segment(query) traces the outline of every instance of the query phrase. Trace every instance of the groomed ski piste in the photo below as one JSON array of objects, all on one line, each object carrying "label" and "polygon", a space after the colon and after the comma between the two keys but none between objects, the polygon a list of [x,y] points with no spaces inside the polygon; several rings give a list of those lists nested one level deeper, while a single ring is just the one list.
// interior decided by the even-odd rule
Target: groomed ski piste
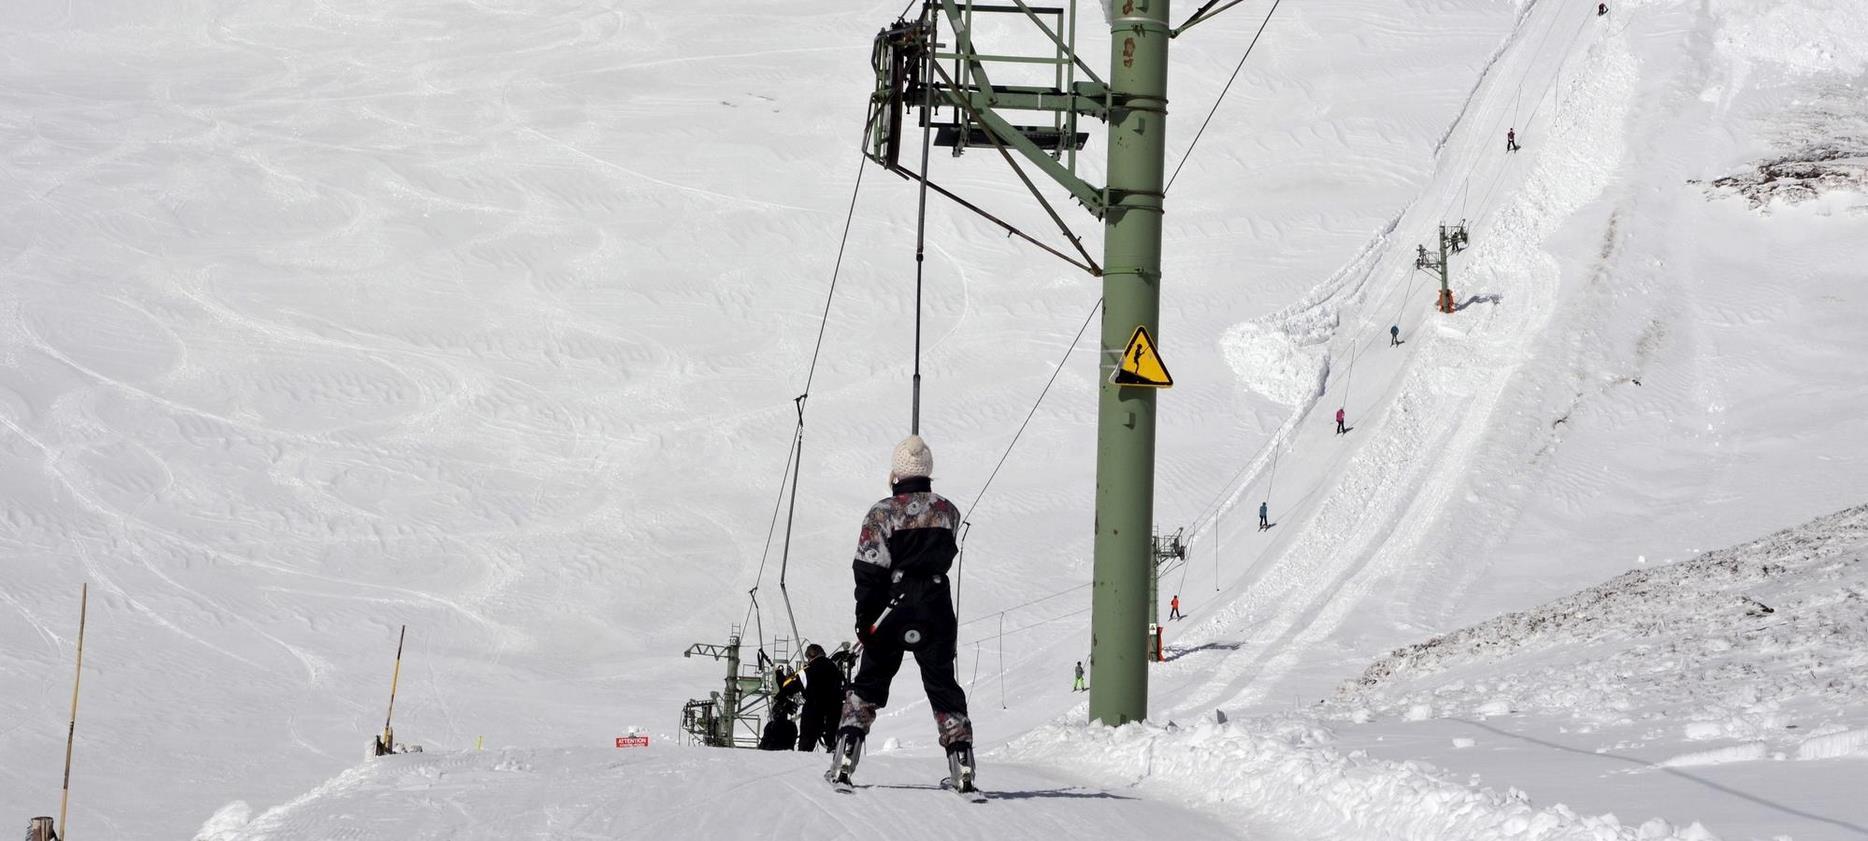
[{"label": "groomed ski piste", "polygon": [[[850,796],[822,783],[825,756],[683,747],[674,726],[682,703],[719,686],[719,664],[678,655],[744,621],[780,635],[767,533],[856,169],[871,37],[901,3],[598,2],[20,2],[0,24],[0,748],[0,825],[57,812],[80,581],[92,586],[68,837],[213,841],[631,838],[1852,839],[1868,837],[1868,511],[1868,297],[1868,5],[1830,0],[1556,2],[1309,0],[1282,4],[1168,195],[1160,349],[1177,382],[1161,399],[1156,520],[1192,535],[1191,560],[1161,583],[1189,616],[1170,624],[1146,725],[1090,727],[1070,667],[1087,656],[1096,348],[1072,343],[1100,284],[947,204],[930,209],[923,427],[936,456],[935,489],[969,508],[959,673],[971,696],[987,804],[939,791],[945,768],[911,668],[877,726]],[[910,184],[867,172],[810,397],[788,586],[802,634],[832,643],[848,632],[850,549],[908,419],[915,195]],[[1169,166],[1176,164],[1271,4],[1249,0],[1173,44]],[[977,150],[933,172],[1029,231],[1051,229],[994,157]],[[1458,313],[1439,315],[1415,248],[1462,219],[1473,242],[1452,264]],[[395,718],[419,754],[362,758],[382,720],[397,627],[410,626]],[[1060,358],[1067,364],[989,489],[985,482]],[[1084,4],[1079,51],[1107,55],[1100,9]],[[1097,182],[1103,137],[1094,127],[1085,170]],[[613,748],[634,727],[651,747]]]}]

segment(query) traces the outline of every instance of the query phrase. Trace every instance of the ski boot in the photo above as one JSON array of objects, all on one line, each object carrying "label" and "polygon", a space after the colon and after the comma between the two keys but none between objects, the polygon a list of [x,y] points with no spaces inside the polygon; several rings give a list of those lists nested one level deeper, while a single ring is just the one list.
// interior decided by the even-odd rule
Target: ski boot
[{"label": "ski boot", "polygon": [[957,743],[948,748],[948,755],[950,775],[943,785],[964,797],[975,802],[982,802],[985,796],[974,784],[976,769],[973,750],[969,743]]},{"label": "ski boot", "polygon": [[825,778],[838,792],[853,793],[853,773],[862,755],[864,736],[860,731],[854,728],[845,728],[839,731],[832,753],[832,763],[830,769],[826,771]]}]

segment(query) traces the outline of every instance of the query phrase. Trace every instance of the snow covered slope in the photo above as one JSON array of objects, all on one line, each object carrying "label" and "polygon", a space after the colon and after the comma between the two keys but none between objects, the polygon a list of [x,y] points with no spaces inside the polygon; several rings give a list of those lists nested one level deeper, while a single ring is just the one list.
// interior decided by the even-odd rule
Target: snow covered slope
[{"label": "snow covered slope", "polygon": [[[1026,770],[995,774],[993,800],[983,806],[965,803],[909,764],[873,756],[864,762],[866,782],[852,794],[839,794],[821,781],[825,755],[652,748],[648,751],[536,750],[400,756],[354,768],[294,801],[255,817],[244,803],[229,805],[204,828],[200,841],[282,841],[289,839],[356,837],[420,841],[471,838],[703,838],[925,839],[970,838],[1142,837],[1172,825],[1175,837],[1208,841],[1236,837],[1215,820],[1121,792],[1102,791]],[[1007,821],[1006,809],[1014,810],[1023,820]]]},{"label": "snow covered slope", "polygon": [[[430,748],[600,746],[629,724],[668,738],[680,702],[714,687],[716,667],[673,655],[748,618],[745,591],[760,581],[769,637],[776,563],[759,561],[856,163],[870,35],[901,7],[879,1],[812,8],[704,0],[663,8],[625,2],[21,2],[0,25],[0,566],[0,822],[54,810],[78,580],[94,582],[73,811],[74,830],[133,840],[185,838],[235,799],[265,811],[338,774],[393,787],[390,771],[347,771],[380,723],[396,627],[411,625],[397,730]],[[1173,631],[1176,660],[1155,670],[1154,705],[1162,721],[1310,704],[1393,648],[1573,591],[1637,564],[1738,542],[1868,498],[1868,387],[1853,366],[1868,350],[1858,268],[1868,257],[1868,216],[1846,165],[1859,155],[1865,9],[1821,0],[1617,3],[1608,18],[1557,0],[1330,0],[1284,5],[1171,195],[1162,348],[1181,385],[1164,397],[1158,501],[1163,526],[1196,525],[1195,560],[1173,584],[1193,616]],[[971,522],[961,666],[989,745],[1082,710],[1067,689],[1070,663],[1085,656],[1094,358],[1082,347]],[[804,635],[834,640],[848,621],[847,561],[856,517],[882,489],[887,449],[906,429],[913,192],[869,174],[812,390],[790,584]],[[970,502],[1096,297],[1095,283],[945,206],[930,224],[926,419],[942,490]],[[1224,82],[1266,4],[1254,0],[1175,44],[1175,153]],[[1831,146],[1843,174],[1759,208],[1712,181]],[[1461,313],[1442,318],[1411,260],[1439,223],[1470,221],[1474,248],[1455,259]],[[977,154],[936,170],[1034,231],[1049,225]],[[915,761],[930,735],[925,708],[903,701],[878,727]],[[1230,508],[1268,497],[1278,527],[1261,536]],[[1333,438],[1325,416],[1346,403],[1354,432]],[[667,760],[738,780],[713,758]],[[1516,127],[1525,151],[1502,153],[1503,128]],[[1086,22],[1084,53],[1106,47]]]},{"label": "snow covered slope", "polygon": [[1622,814],[1640,810],[1698,819],[1729,837],[1852,838],[1868,833],[1858,794],[1868,768],[1868,507],[1856,507],[1761,540],[1669,565],[1639,569],[1536,609],[1499,617],[1396,652],[1378,662],[1334,700],[1326,717],[1338,722],[1338,747],[1361,747],[1377,757],[1429,759],[1449,769],[1502,779],[1578,808]]}]

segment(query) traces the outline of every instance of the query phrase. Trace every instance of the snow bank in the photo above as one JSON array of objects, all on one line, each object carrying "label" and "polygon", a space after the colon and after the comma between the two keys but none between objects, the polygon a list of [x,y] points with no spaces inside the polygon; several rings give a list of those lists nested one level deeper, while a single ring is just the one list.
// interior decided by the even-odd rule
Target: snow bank
[{"label": "snow bank", "polygon": [[1381,762],[1357,753],[1345,754],[1324,745],[1328,734],[1300,724],[1202,723],[1187,728],[1132,725],[1117,728],[1056,726],[1039,730],[1004,751],[1009,758],[1070,768],[1099,779],[1125,778],[1148,794],[1175,798],[1220,812],[1246,826],[1275,825],[1299,838],[1447,841],[1532,841],[1638,839],[1649,841],[1716,841],[1716,837],[1696,823],[1681,829],[1658,819],[1630,828],[1611,815],[1583,816],[1560,804],[1541,809],[1515,788],[1502,793],[1453,781],[1427,764]]},{"label": "snow bank", "polygon": [[1868,68],[1868,40],[1860,36],[1868,30],[1868,5],[1852,0],[1776,0],[1759,13],[1748,4],[1730,3],[1723,11],[1717,42],[1720,51],[1734,61],[1768,64],[1799,73],[1857,73]]},{"label": "snow bank", "polygon": [[253,815],[250,805],[244,801],[234,801],[218,811],[205,822],[192,841],[231,841],[237,836],[238,832],[252,821]]},{"label": "snow bank", "polygon": [[1868,729],[1856,729],[1831,734],[1814,736],[1807,739],[1798,746],[1795,756],[1800,760],[1810,760],[1827,759],[1852,756],[1868,756]]},{"label": "snow bank", "polygon": [[[1801,699],[1868,705],[1868,623],[1862,597],[1868,587],[1868,506],[1857,506],[1753,542],[1667,566],[1635,569],[1603,584],[1534,609],[1508,614],[1391,653],[1340,690],[1332,711],[1345,720],[1357,709],[1413,719],[1421,707],[1492,715],[1504,710],[1573,714],[1597,722],[1615,721],[1642,707],[1683,723],[1679,734],[1688,741],[1796,736],[1778,710]],[[1474,681],[1454,674],[1482,664],[1503,664],[1494,672]]]}]

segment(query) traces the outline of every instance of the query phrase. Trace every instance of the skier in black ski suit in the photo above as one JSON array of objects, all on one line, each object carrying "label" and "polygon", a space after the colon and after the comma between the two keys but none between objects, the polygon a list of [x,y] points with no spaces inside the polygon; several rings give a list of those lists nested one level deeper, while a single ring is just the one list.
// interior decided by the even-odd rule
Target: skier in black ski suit
[{"label": "skier in black ski suit", "polygon": [[939,742],[947,752],[955,788],[972,791],[973,768],[972,733],[965,694],[954,676],[957,626],[947,574],[957,553],[957,530],[962,516],[952,503],[931,491],[932,453],[920,437],[912,434],[895,448],[891,464],[891,496],[874,504],[864,519],[854,562],[856,631],[864,647],[860,665],[844,701],[833,766],[827,778],[838,785],[847,783],[878,709],[888,702],[890,686],[907,651],[914,654],[937,726]]},{"label": "skier in black ski suit", "polygon": [[797,751],[830,750],[834,745],[835,734],[838,728],[845,689],[842,672],[826,655],[821,646],[812,643],[804,649],[807,661],[801,672],[804,678],[803,705]]}]

